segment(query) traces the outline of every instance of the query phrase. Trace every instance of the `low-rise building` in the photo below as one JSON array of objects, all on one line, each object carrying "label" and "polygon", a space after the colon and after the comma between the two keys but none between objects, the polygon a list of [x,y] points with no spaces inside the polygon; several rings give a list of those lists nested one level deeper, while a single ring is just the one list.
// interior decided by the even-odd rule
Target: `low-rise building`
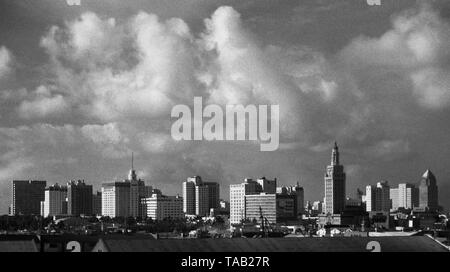
[{"label": "low-rise building", "polygon": [[165,196],[161,194],[153,194],[152,197],[147,198],[142,200],[146,211],[147,217],[154,220],[175,219],[179,219],[184,218],[183,207],[183,201],[182,197],[178,196]]}]

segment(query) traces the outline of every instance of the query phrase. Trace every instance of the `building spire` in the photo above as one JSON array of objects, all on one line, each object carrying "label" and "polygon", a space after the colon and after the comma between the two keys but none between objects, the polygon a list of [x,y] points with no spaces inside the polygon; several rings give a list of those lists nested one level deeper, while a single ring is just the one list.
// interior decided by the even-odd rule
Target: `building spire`
[{"label": "building spire", "polygon": [[332,166],[339,165],[339,151],[338,147],[337,142],[335,142],[334,147],[332,150],[331,164]]},{"label": "building spire", "polygon": [[128,180],[137,180],[137,176],[135,171],[134,168],[134,152],[132,152],[131,164],[131,168],[128,176]]}]

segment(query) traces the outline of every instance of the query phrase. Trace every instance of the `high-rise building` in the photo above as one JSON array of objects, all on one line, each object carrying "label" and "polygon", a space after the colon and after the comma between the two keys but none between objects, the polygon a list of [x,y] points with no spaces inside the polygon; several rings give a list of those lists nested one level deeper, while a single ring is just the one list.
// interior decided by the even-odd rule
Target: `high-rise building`
[{"label": "high-rise building", "polygon": [[78,216],[83,215],[92,215],[92,207],[93,185],[87,185],[82,179],[77,181],[69,181],[67,184],[67,199],[68,203],[67,206],[68,211],[68,215]]},{"label": "high-rise building", "polygon": [[255,221],[260,222],[261,215],[266,218],[270,224],[276,224],[277,220],[277,211],[276,198],[276,194],[259,193],[261,194],[257,194],[245,195],[244,199],[245,201],[245,219],[251,221]]},{"label": "high-rise building", "polygon": [[100,192],[95,192],[97,193],[93,194],[92,207],[93,211],[93,215],[98,216],[102,215],[102,193]]},{"label": "high-rise building", "polygon": [[244,183],[238,184],[230,184],[230,224],[240,224],[245,217],[245,195],[257,194],[262,192],[262,186],[257,182],[251,179],[245,179]]},{"label": "high-rise building", "polygon": [[398,210],[400,205],[399,202],[399,188],[391,188],[390,191],[390,200],[392,205],[391,208],[392,211],[396,211]]},{"label": "high-rise building", "polygon": [[201,177],[197,176],[193,177],[189,177],[184,183],[183,181],[183,212],[188,215],[195,215],[196,213],[196,186],[198,186],[202,184],[202,182]]},{"label": "high-rise building", "polygon": [[371,211],[376,211],[376,186],[370,185],[366,186],[365,202],[366,204],[366,211],[370,212]]},{"label": "high-rise building", "polygon": [[257,179],[257,184],[258,182],[261,186],[263,191],[269,194],[276,194],[277,188],[277,179],[271,180],[266,179],[266,177],[262,177],[262,178]]},{"label": "high-rise building", "polygon": [[183,210],[185,214],[190,215],[195,215],[204,216],[208,215],[211,208],[215,209],[219,207],[220,193],[220,188],[218,183],[210,182],[203,182],[200,176],[196,176],[190,177],[183,183]]},{"label": "high-rise building", "polygon": [[212,182],[204,182],[203,185],[208,187],[208,203],[209,209],[214,208],[212,209],[216,209],[220,207],[220,187],[218,183]]},{"label": "high-rise building", "polygon": [[377,210],[375,211],[384,211],[389,212],[391,208],[390,191],[390,187],[387,181],[381,181],[377,183],[376,204]]},{"label": "high-rise building", "polygon": [[419,187],[419,207],[427,209],[430,211],[437,211],[439,206],[438,201],[438,188],[436,178],[434,174],[428,169],[423,175]]},{"label": "high-rise building", "polygon": [[10,212],[11,215],[16,215],[20,214],[27,215],[41,215],[41,201],[45,201],[45,193],[46,181],[22,180],[12,180],[12,194]]},{"label": "high-rise building", "polygon": [[154,194],[150,197],[143,200],[145,201],[146,216],[154,220],[175,219],[179,219],[184,218],[183,207],[183,199],[179,196],[165,196],[161,194]]},{"label": "high-rise building", "polygon": [[390,187],[387,181],[378,182],[376,186],[368,185],[366,188],[366,198],[365,196],[366,204],[366,211],[370,212],[373,211],[384,211],[389,212],[391,208]]},{"label": "high-rise building", "polygon": [[294,196],[295,200],[295,216],[301,215],[305,212],[304,201],[304,189],[303,189],[298,182],[296,186],[281,187],[277,187],[276,192],[277,194],[282,195],[290,195]]},{"label": "high-rise building", "polygon": [[209,207],[209,190],[208,186],[195,186],[195,215],[203,216],[207,216],[208,215],[210,210]]},{"label": "high-rise building", "polygon": [[398,189],[398,205],[397,203],[398,208],[411,209],[412,209],[419,206],[419,189],[412,184],[402,183],[403,184],[399,184]]},{"label": "high-rise building", "polygon": [[294,194],[290,194],[284,193],[286,194],[276,194],[276,215],[277,221],[293,220],[297,219],[298,212],[297,209],[297,196]]},{"label": "high-rise building", "polygon": [[325,180],[325,208],[327,213],[334,214],[340,214],[344,210],[346,198],[346,176],[343,165],[340,164],[339,159],[339,150],[336,142],[332,152],[331,161],[331,165],[327,166],[327,169],[324,180]]},{"label": "high-rise building", "polygon": [[130,213],[130,182],[116,182],[106,183],[102,184],[102,216],[108,216],[112,218],[117,217],[128,217]]},{"label": "high-rise building", "polygon": [[59,185],[60,184],[56,184],[45,189],[44,214],[43,212],[43,217],[62,215],[67,214],[67,187]]},{"label": "high-rise building", "polygon": [[131,168],[128,175],[128,179],[126,181],[130,183],[130,202],[129,206],[130,210],[129,212],[129,216],[134,217],[138,217],[143,215],[143,208],[140,200],[146,198],[147,190],[145,184],[143,180],[137,178],[136,172],[134,168],[134,153],[132,153]]}]

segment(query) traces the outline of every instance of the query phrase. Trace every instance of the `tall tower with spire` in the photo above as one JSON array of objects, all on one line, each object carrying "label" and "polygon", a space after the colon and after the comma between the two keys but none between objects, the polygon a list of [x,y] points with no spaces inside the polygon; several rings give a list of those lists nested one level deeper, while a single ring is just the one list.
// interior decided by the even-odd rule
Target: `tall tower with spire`
[{"label": "tall tower with spire", "polygon": [[137,178],[136,172],[134,168],[134,153],[132,153],[131,160],[131,168],[129,172],[128,178],[129,179],[125,181],[130,183],[130,202],[129,206],[130,208],[129,212],[129,216],[136,217],[143,216],[144,211],[141,203],[143,198],[145,198],[146,194],[145,182],[142,180]]},{"label": "tall tower with spire", "polygon": [[346,197],[346,176],[343,165],[340,164],[339,157],[339,149],[336,141],[332,150],[331,159],[331,164],[327,166],[327,167],[324,179],[325,183],[325,209],[326,213],[335,214],[340,214],[344,210]]}]

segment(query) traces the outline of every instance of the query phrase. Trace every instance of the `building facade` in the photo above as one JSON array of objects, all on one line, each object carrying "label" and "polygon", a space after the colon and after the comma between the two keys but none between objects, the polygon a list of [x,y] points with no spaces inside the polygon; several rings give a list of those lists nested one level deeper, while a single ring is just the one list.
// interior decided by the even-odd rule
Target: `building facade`
[{"label": "building facade", "polygon": [[130,209],[129,207],[130,203],[130,182],[113,182],[111,183],[106,183],[102,184],[102,216],[108,216],[112,218],[117,217],[128,217]]},{"label": "building facade", "polygon": [[366,188],[366,194],[365,198],[366,202],[366,212],[384,211],[389,212],[391,209],[391,189],[387,181],[379,181],[376,186],[368,185]]},{"label": "building facade", "polygon": [[384,211],[389,212],[391,208],[390,191],[390,187],[388,182],[386,181],[381,181],[377,183],[376,192],[376,201],[375,206],[376,204],[376,210],[374,211]]},{"label": "building facade", "polygon": [[100,192],[95,192],[97,193],[93,194],[92,203],[93,215],[97,216],[101,216],[102,214],[102,193]]},{"label": "building facade", "polygon": [[426,209],[433,212],[438,210],[438,188],[436,178],[434,174],[428,169],[423,175],[419,187],[419,204],[420,208]]},{"label": "building facade", "polygon": [[185,214],[190,215],[195,215],[196,213],[196,186],[198,186],[202,184],[202,182],[201,177],[197,176],[193,177],[189,177],[184,183],[183,181],[183,210]]},{"label": "building facade", "polygon": [[418,188],[412,184],[402,183],[403,184],[399,184],[398,189],[398,205],[397,203],[398,208],[411,209],[412,209],[419,206],[419,188]]},{"label": "building facade", "polygon": [[343,165],[340,164],[339,157],[339,150],[336,142],[332,151],[331,160],[331,164],[327,168],[326,173],[324,178],[325,182],[325,196],[324,200],[326,213],[334,214],[338,214],[343,211],[345,207],[346,195],[346,176]]},{"label": "building facade", "polygon": [[208,203],[209,209],[216,209],[220,207],[220,187],[218,183],[212,182],[204,182],[203,185],[208,187]]},{"label": "building facade", "polygon": [[174,219],[180,219],[184,218],[183,207],[183,199],[178,196],[166,196],[159,194],[154,194],[150,197],[145,199],[145,205],[148,218],[155,220]]},{"label": "building facade", "polygon": [[277,181],[276,177],[274,180],[269,180],[265,177],[263,177],[258,179],[257,178],[257,183],[261,185],[262,189],[262,191],[267,193],[270,194],[276,194],[277,188]]},{"label": "building facade", "polygon": [[277,213],[276,194],[259,193],[261,194],[245,195],[244,199],[245,199],[245,220],[260,222],[261,216],[266,217],[270,224],[277,224]]},{"label": "building facade", "polygon": [[391,211],[397,211],[400,207],[399,192],[399,188],[391,188],[390,191],[390,200],[392,205],[391,207]]},{"label": "building facade", "polygon": [[251,179],[244,179],[244,183],[238,184],[230,184],[230,224],[240,224],[245,217],[245,195],[257,194],[262,192],[262,186],[257,182]]},{"label": "building facade", "polygon": [[67,206],[68,211],[68,215],[76,216],[85,215],[92,215],[92,207],[93,185],[87,185],[82,179],[77,181],[71,181],[67,183],[67,199],[68,203]]},{"label": "building facade", "polygon": [[220,195],[220,187],[218,183],[212,182],[203,182],[200,176],[196,176],[190,177],[183,183],[183,210],[186,215],[208,216],[210,209],[216,209],[219,207]]},{"label": "building facade", "polygon": [[276,193],[279,195],[290,195],[294,196],[295,200],[295,210],[296,216],[300,216],[305,212],[304,197],[304,189],[297,182],[297,186],[277,187]]},{"label": "building facade", "polygon": [[45,200],[45,195],[46,181],[24,180],[12,180],[12,192],[10,212],[11,215],[41,215],[41,202]]},{"label": "building facade", "polygon": [[143,211],[142,210],[143,208],[141,204],[141,199],[144,199],[146,197],[147,191],[145,184],[146,183],[142,180],[137,178],[136,172],[133,168],[133,162],[132,164],[132,168],[131,168],[127,179],[126,182],[129,182],[130,186],[130,196],[129,198],[130,202],[129,207],[130,211],[129,212],[129,216],[134,217],[139,217],[143,215]]},{"label": "building facade", "polygon": [[43,217],[62,215],[68,214],[67,213],[68,204],[67,199],[67,187],[56,184],[45,189],[45,195],[44,208]]},{"label": "building facade", "polygon": [[297,196],[294,194],[277,194],[276,197],[276,213],[277,221],[293,220],[297,219]]}]

